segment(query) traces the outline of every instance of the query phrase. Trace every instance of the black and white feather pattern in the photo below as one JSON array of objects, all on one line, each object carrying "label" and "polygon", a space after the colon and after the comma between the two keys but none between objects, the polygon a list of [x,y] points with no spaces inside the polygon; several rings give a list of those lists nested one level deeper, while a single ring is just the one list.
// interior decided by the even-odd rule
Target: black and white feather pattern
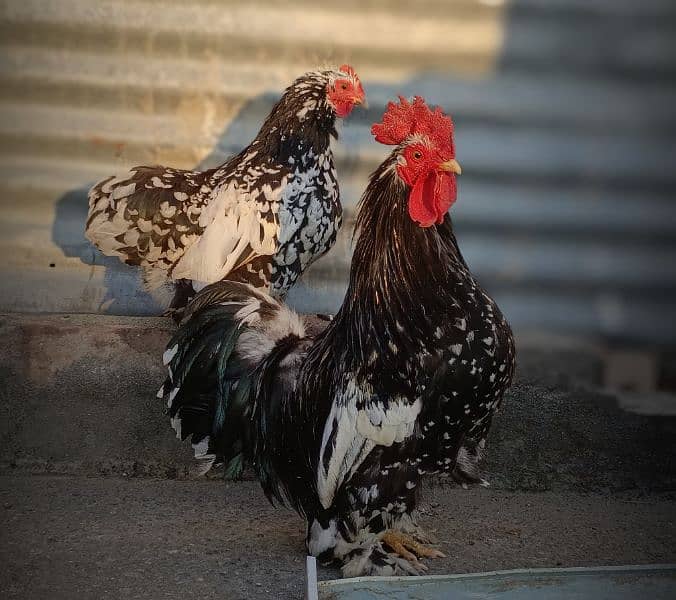
[{"label": "black and white feather pattern", "polygon": [[[379,538],[387,528],[416,532],[415,511],[422,477],[432,473],[450,476],[462,482],[480,482],[478,463],[493,417],[512,378],[515,356],[511,330],[496,305],[473,278],[458,248],[449,215],[440,225],[422,229],[409,218],[407,207],[407,190],[395,173],[397,149],[372,176],[361,203],[357,224],[358,234],[346,297],[340,310],[324,330],[313,336],[295,326],[296,319],[278,300],[224,281],[204,290],[195,299],[185,322],[168,348],[173,389],[164,390],[175,398],[169,410],[178,417],[192,412],[203,391],[210,395],[210,430],[216,454],[252,463],[268,497],[288,503],[308,519],[308,552],[323,559],[341,561],[345,575],[413,573],[415,566],[385,550]],[[224,341],[233,339],[233,331],[238,337],[224,370],[217,355]],[[194,376],[194,389],[179,381],[185,370]],[[223,390],[240,394],[223,409]],[[255,343],[245,341],[250,330]],[[211,380],[204,375],[220,370]],[[235,423],[228,430],[222,423]]]},{"label": "black and white feather pattern", "polygon": [[307,267],[334,244],[342,219],[339,191],[330,144],[331,137],[336,137],[335,114],[326,97],[327,86],[338,77],[346,77],[346,73],[328,70],[308,73],[294,82],[275,106],[252,143],[219,168],[203,171],[188,171],[158,166],[139,166],[122,175],[105,179],[90,189],[86,236],[106,255],[117,256],[128,264],[142,266],[147,287],[150,291],[185,280],[196,291],[208,284],[226,278],[251,284],[276,296],[283,296]]},{"label": "black and white feather pattern", "polygon": [[227,473],[231,478],[240,475],[244,462],[245,442],[249,441],[245,423],[250,416],[249,393],[253,373],[261,362],[269,356],[281,340],[290,337],[301,340],[305,335],[305,322],[297,314],[249,284],[224,281],[205,287],[189,305],[183,320],[183,326],[174,334],[163,355],[163,361],[168,371],[168,377],[158,392],[158,397],[166,399],[167,410],[178,439],[190,439],[202,473],[206,473],[214,467],[225,463]]}]

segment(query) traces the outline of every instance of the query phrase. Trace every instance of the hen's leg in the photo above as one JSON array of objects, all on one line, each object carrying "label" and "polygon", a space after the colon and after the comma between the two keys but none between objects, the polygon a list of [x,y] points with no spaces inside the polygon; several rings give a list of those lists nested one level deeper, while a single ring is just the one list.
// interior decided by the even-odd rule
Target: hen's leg
[{"label": "hen's leg", "polygon": [[388,524],[383,526],[382,531],[393,530],[402,533],[407,534],[412,538],[418,542],[425,545],[435,545],[437,541],[434,536],[426,531],[418,524],[416,519],[417,511],[413,511],[400,514],[395,516]]},{"label": "hen's leg", "polygon": [[366,463],[352,479],[339,499],[342,504],[341,515],[350,515],[345,520],[349,525],[349,546],[345,552],[336,552],[336,557],[343,562],[343,574],[347,576],[370,575],[396,575],[419,574],[429,569],[419,559],[445,556],[438,550],[425,546],[422,540],[427,538],[416,523],[414,517],[421,474],[417,469],[418,460],[406,456],[414,456],[418,448],[414,446],[407,449],[408,455],[399,447],[394,446],[371,455],[372,463]]},{"label": "hen's leg", "polygon": [[463,441],[463,443],[459,450],[454,464],[453,469],[450,473],[451,478],[465,489],[470,485],[478,484],[483,487],[487,487],[491,484],[481,476],[480,463],[485,445],[486,439],[491,423],[491,417],[487,417],[481,421],[479,425],[470,431]]},{"label": "hen's leg", "polygon": [[182,319],[186,307],[189,301],[195,294],[193,287],[190,281],[184,280],[180,280],[176,282],[174,289],[174,294],[170,305],[167,310],[163,313],[163,316],[170,316],[178,324]]}]

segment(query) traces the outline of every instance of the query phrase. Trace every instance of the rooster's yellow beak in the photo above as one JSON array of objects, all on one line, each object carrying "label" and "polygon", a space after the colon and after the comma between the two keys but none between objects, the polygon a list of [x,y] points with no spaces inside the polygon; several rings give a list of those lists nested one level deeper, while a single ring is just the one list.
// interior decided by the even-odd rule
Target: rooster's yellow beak
[{"label": "rooster's yellow beak", "polygon": [[459,164],[454,158],[450,160],[440,164],[439,167],[440,170],[452,172],[458,175],[460,175],[462,172],[461,166]]}]

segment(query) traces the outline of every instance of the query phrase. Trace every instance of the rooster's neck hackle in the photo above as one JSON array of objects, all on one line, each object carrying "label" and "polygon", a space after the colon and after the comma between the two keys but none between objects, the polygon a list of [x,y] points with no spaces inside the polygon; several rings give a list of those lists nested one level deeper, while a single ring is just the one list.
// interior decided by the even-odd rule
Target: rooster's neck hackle
[{"label": "rooster's neck hackle", "polygon": [[361,201],[356,226],[357,239],[350,275],[350,280],[344,303],[330,328],[334,333],[328,334],[337,356],[355,365],[355,369],[374,368],[373,356],[377,354],[377,363],[395,365],[421,349],[420,345],[438,325],[437,321],[454,300],[451,296],[449,282],[452,278],[461,278],[469,275],[457,245],[449,215],[441,225],[424,228],[413,222],[408,214],[408,187],[401,182],[395,171],[396,159],[394,154],[373,173]]},{"label": "rooster's neck hackle", "polygon": [[358,238],[355,249],[355,260],[352,265],[349,293],[353,299],[371,296],[375,311],[387,313],[392,307],[384,307],[382,301],[395,303],[402,311],[415,312],[428,300],[436,304],[436,299],[446,296],[446,283],[453,269],[463,269],[464,263],[457,245],[449,215],[439,226],[421,227],[410,218],[408,207],[410,188],[401,181],[394,167],[396,163],[394,154],[372,176],[370,184],[361,201],[357,225]]}]

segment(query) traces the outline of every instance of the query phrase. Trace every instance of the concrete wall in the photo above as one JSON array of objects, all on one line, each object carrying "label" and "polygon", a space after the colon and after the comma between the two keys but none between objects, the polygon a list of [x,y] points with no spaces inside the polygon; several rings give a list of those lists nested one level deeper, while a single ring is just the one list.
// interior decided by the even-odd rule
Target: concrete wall
[{"label": "concrete wall", "polygon": [[676,5],[666,0],[585,2],[581,0],[448,1],[259,2],[82,0],[4,0],[0,5],[0,242],[1,310],[139,314],[154,314],[158,310],[138,287],[137,273],[95,252],[82,237],[86,188],[94,179],[135,164],[161,162],[183,167],[217,163],[248,142],[279,91],[296,75],[318,64],[352,62],[364,80],[372,108],[347,120],[336,153],[348,221],[336,249],[307,275],[291,298],[300,309],[330,311],[340,304],[350,257],[351,215],[368,173],[387,151],[373,142],[367,130],[393,95],[419,93],[450,111],[456,120],[458,156],[464,170],[454,212],[463,250],[471,266],[498,300],[517,329],[543,328],[667,345],[676,337],[676,285],[673,193],[676,186],[672,144],[676,127]]},{"label": "concrete wall", "polygon": [[[167,374],[159,359],[173,329],[167,318],[142,318],[90,315],[24,315],[0,314],[0,338],[13,341],[0,350],[0,473],[55,473],[67,475],[113,475],[182,478],[194,476],[196,467],[189,443],[178,443],[164,413],[166,405],[154,395]],[[527,340],[519,340],[519,372],[492,429],[484,469],[491,484],[500,488],[535,490],[557,489],[612,490],[673,490],[676,485],[676,419],[673,411],[622,408],[616,396],[599,389],[602,366],[596,349],[582,346],[531,346]]]}]

